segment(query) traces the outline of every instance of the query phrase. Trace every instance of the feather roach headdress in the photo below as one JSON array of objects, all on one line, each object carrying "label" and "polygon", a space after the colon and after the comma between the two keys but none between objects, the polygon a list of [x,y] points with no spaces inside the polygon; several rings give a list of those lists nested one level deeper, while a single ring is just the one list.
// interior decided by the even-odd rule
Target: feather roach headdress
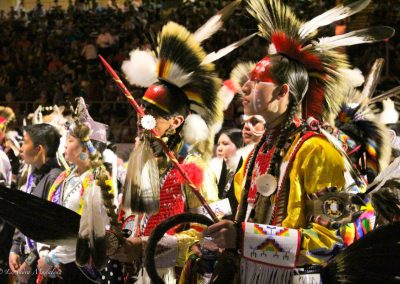
[{"label": "feather roach headdress", "polygon": [[163,27],[158,37],[158,47],[155,52],[135,50],[130,53],[130,60],[123,63],[122,69],[131,84],[142,87],[148,87],[142,99],[147,104],[160,110],[166,115],[180,114],[186,117],[195,115],[186,119],[183,134],[186,143],[193,145],[209,138],[207,125],[212,126],[222,112],[217,93],[221,85],[221,81],[217,76],[212,62],[222,57],[250,39],[252,35],[216,52],[208,54],[203,50],[201,43],[212,35],[221,27],[223,22],[227,17],[241,1],[234,1],[212,18],[194,33],[189,32],[186,28],[171,21]]},{"label": "feather roach headdress", "polygon": [[[213,124],[215,115],[218,112],[217,107],[217,92],[221,83],[215,73],[213,64],[202,64],[202,61],[206,58],[206,54],[193,34],[192,34],[185,28],[173,22],[170,22],[164,26],[159,36],[158,58],[154,57],[150,53],[136,50],[131,53],[131,60],[123,63],[122,68],[131,84],[144,87],[148,87],[143,97],[144,102],[160,110],[167,115],[180,114],[186,117],[190,113],[195,113],[201,116],[208,125]],[[137,70],[142,63],[135,58],[141,57],[143,61],[146,55],[149,61],[141,68],[146,68],[146,72]]]},{"label": "feather roach headdress", "polygon": [[258,62],[251,74],[251,79],[255,81],[280,83],[276,77],[277,71],[271,69],[272,58],[277,54],[289,59],[289,65],[297,64],[296,70],[306,70],[308,77],[308,86],[295,86],[292,91],[298,104],[301,104],[304,118],[311,116],[319,120],[327,119],[338,110],[342,97],[334,92],[335,87],[342,77],[341,70],[349,66],[345,55],[334,50],[339,47],[378,41],[392,36],[394,32],[393,28],[381,26],[360,30],[337,36],[321,38],[317,38],[317,30],[321,27],[355,14],[365,8],[371,2],[367,0],[362,0],[354,2],[346,6],[340,5],[307,22],[300,21],[290,9],[279,0],[248,0],[248,10],[258,22],[258,27],[261,35],[271,43],[269,50],[270,55]]},{"label": "feather roach headdress", "polygon": [[348,154],[356,165],[360,165],[360,160],[362,161],[360,170],[362,174],[366,174],[370,183],[375,177],[381,171],[388,165],[391,153],[389,129],[384,125],[379,123],[369,107],[369,101],[374,93],[384,62],[382,58],[375,61],[375,62],[368,76],[361,92],[356,89],[359,86],[353,82],[364,81],[355,79],[358,75],[358,71],[354,72],[346,71],[348,80],[348,84],[339,86],[337,90],[337,95],[341,92],[345,95],[345,99],[341,105],[338,115],[335,121],[335,125],[339,129],[337,137],[346,145]]}]

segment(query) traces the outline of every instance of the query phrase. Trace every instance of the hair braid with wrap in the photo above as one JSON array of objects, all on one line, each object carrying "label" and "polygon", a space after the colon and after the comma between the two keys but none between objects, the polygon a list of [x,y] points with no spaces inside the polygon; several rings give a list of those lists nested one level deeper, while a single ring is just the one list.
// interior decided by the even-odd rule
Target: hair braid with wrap
[{"label": "hair braid with wrap", "polygon": [[291,127],[293,123],[293,119],[295,115],[297,112],[297,106],[294,100],[290,100],[288,107],[286,121],[282,126],[279,134],[279,138],[276,140],[278,141],[275,148],[273,156],[270,163],[269,172],[272,175],[276,177],[279,175],[279,164],[281,157],[282,159],[281,150],[285,145],[287,141],[289,135],[291,131]]},{"label": "hair braid with wrap", "polygon": [[[96,151],[89,154],[90,160],[90,164],[91,168],[97,170],[96,174],[96,178],[97,184],[100,187],[104,204],[106,208],[108,217],[110,218],[110,225],[117,225],[117,216],[115,212],[116,207],[112,202],[114,197],[112,192],[111,185],[107,184],[107,180],[110,180],[109,174],[103,164],[101,152]],[[86,124],[77,123],[73,131],[73,135],[79,139],[84,147],[87,147],[85,141],[90,135],[90,129]]]}]

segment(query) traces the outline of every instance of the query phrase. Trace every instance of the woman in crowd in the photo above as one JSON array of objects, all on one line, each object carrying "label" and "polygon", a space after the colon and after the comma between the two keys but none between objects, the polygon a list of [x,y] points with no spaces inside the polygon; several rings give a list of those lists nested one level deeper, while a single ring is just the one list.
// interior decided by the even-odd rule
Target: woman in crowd
[{"label": "woman in crowd", "polygon": [[239,161],[240,157],[237,157],[237,151],[243,144],[242,133],[240,129],[233,128],[224,130],[219,133],[217,142],[215,147],[215,157],[212,161],[212,166],[215,167],[214,171],[218,181],[219,181],[223,162],[225,162],[230,170],[235,170]]},{"label": "woman in crowd", "polygon": [[[101,144],[106,144],[106,125],[101,124],[93,121],[88,114],[82,98],[78,104],[79,113],[77,121],[71,127],[66,139],[65,152],[65,158],[72,166],[57,177],[50,190],[48,196],[49,200],[76,212],[82,215],[81,220],[78,244],[74,241],[61,246],[51,247],[43,244],[40,249],[40,258],[38,262],[38,268],[45,277],[51,276],[51,271],[59,271],[63,283],[87,283],[87,277],[97,278],[100,274],[92,273],[88,267],[88,259],[90,254],[94,268],[101,270],[106,266],[105,246],[104,239],[106,225],[110,222],[106,212],[113,199],[105,193],[110,192],[110,178],[103,165],[101,153],[93,145],[92,141]],[[90,233],[95,235],[94,242],[88,240]],[[89,253],[86,248],[90,242],[91,250]],[[93,218],[94,221],[86,222]]]},{"label": "woman in crowd", "polygon": [[230,128],[220,132],[216,146],[216,157],[212,159],[211,166],[217,178],[218,184],[218,197],[221,199],[228,198],[233,215],[235,214],[238,203],[234,193],[233,187],[231,187],[234,175],[239,165],[241,165],[243,158],[240,153],[239,149],[243,146],[242,131],[236,128]]}]

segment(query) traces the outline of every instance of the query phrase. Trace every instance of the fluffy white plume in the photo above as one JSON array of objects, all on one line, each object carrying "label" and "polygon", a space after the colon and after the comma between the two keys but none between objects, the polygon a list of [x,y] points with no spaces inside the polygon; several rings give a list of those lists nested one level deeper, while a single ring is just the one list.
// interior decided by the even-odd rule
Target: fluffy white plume
[{"label": "fluffy white plume", "polygon": [[122,66],[121,68],[130,84],[135,85],[141,87],[147,87],[157,81],[156,64],[157,60],[153,54],[149,51],[144,51],[136,49],[130,52],[130,59],[123,62]]},{"label": "fluffy white plume", "polygon": [[274,44],[272,42],[268,47],[268,54],[271,55],[276,54],[277,52],[277,50]]},{"label": "fluffy white plume", "polygon": [[189,144],[189,145],[193,145],[207,140],[209,136],[210,131],[206,123],[201,117],[200,115],[195,114],[191,114],[186,118],[183,129],[183,135],[185,142]]},{"label": "fluffy white plume", "polygon": [[223,121],[219,121],[215,123],[214,123],[212,127],[213,132],[214,134],[218,134],[221,130],[223,125]]},{"label": "fluffy white plume", "polygon": [[342,75],[343,77],[347,79],[350,85],[355,88],[361,86],[364,82],[364,77],[360,69],[356,68],[352,69],[340,69],[339,71]]},{"label": "fluffy white plume", "polygon": [[234,97],[235,93],[236,93],[234,89],[230,88],[229,86],[224,84],[221,88],[218,94],[220,97],[223,103],[223,109],[224,111],[228,108]]},{"label": "fluffy white plume", "polygon": [[360,0],[345,6],[342,4],[335,7],[318,16],[307,22],[302,25],[300,29],[300,38],[304,38],[311,33],[315,31],[320,27],[328,25],[334,22],[348,17],[362,10],[370,4],[371,0]]},{"label": "fluffy white plume", "polygon": [[383,106],[383,111],[377,115],[377,117],[380,123],[385,124],[397,123],[399,119],[399,113],[396,111],[394,103],[391,99],[387,99],[383,101],[382,100]]}]

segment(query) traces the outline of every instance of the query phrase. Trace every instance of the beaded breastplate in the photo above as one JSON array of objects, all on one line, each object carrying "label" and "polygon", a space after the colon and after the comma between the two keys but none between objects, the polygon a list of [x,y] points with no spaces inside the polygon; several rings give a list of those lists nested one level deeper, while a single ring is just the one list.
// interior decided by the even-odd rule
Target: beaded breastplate
[{"label": "beaded breastplate", "polygon": [[[144,235],[149,236],[154,228],[159,224],[165,220],[170,217],[185,212],[185,204],[181,186],[183,185],[178,181],[177,174],[177,170],[171,169],[167,175],[164,183],[160,191],[160,207],[159,212],[149,217],[148,221],[144,230]],[[174,233],[172,229],[169,233],[170,234]]]}]

